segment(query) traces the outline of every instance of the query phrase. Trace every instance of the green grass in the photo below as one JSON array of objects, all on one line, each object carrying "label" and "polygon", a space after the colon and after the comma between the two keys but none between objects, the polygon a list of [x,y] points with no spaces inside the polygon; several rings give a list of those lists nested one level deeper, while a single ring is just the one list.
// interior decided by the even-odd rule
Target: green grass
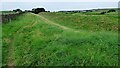
[{"label": "green grass", "polygon": [[[37,16],[29,13],[25,13],[27,14],[23,14],[17,18],[17,19],[10,22],[2,25],[2,35],[3,46],[2,44],[3,52],[3,66],[7,65],[8,62],[14,62],[15,67],[16,66],[48,66],[117,66],[118,64],[118,36],[117,29],[114,27],[117,27],[117,17],[108,16],[102,15],[104,16],[81,16],[77,14],[76,15],[69,13],[71,14],[59,13],[42,13],[38,14],[41,15],[48,19],[57,23],[76,30],[78,30],[81,32],[75,32],[71,30],[66,30],[62,29],[59,27],[51,24],[47,24],[44,20]],[[8,47],[12,47],[12,52],[10,56],[9,54],[10,48]],[[8,57],[10,57],[14,60],[10,61],[9,61]],[[102,23],[99,21],[103,21]],[[105,20],[101,20],[104,19],[105,17]],[[95,24],[97,23],[98,25]],[[110,29],[112,30],[107,30]]]},{"label": "green grass", "polygon": [[63,25],[73,28],[79,30],[83,30],[98,31],[118,31],[118,16],[116,11],[116,14],[112,13],[111,12],[111,16],[110,13],[103,15],[95,15],[91,13],[95,13],[93,12],[87,12],[91,15],[86,15],[86,13],[67,13],[69,14],[61,13],[41,13],[39,14],[47,18],[60,24]]}]

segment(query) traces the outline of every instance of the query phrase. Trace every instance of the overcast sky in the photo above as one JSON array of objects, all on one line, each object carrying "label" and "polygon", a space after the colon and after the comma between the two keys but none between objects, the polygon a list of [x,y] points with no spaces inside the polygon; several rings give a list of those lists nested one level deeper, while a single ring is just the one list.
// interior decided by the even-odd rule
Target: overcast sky
[{"label": "overcast sky", "polygon": [[3,2],[118,2],[120,0],[0,0]]},{"label": "overcast sky", "polygon": [[118,6],[118,1],[120,0],[85,0],[87,1],[83,0],[85,1],[81,0],[58,0],[60,1],[56,0],[23,0],[25,1],[19,0],[21,1],[17,0],[2,0],[1,3],[2,3],[2,7],[1,10],[11,10],[19,8],[23,10],[27,10],[25,9],[30,10],[33,8],[39,7],[40,8],[45,8],[46,10],[53,11],[68,10],[78,10],[91,9],[106,8],[117,8]]}]

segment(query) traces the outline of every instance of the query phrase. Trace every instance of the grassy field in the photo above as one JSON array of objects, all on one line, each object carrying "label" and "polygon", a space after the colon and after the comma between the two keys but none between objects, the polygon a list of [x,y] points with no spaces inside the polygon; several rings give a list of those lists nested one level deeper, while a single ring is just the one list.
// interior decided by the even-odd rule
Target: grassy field
[{"label": "grassy field", "polygon": [[3,51],[3,66],[7,65],[16,66],[117,66],[118,64],[118,18],[116,13],[111,13],[103,15],[90,14],[80,13],[67,13],[56,12],[52,13],[41,13],[37,15],[36,14],[28,13],[23,14],[10,22],[2,25],[2,39],[3,43],[2,47]]}]

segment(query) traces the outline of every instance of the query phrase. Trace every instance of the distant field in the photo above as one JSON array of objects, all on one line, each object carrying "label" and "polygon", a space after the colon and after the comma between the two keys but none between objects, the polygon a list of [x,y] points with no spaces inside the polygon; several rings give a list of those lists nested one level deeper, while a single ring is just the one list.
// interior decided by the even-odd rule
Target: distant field
[{"label": "distant field", "polygon": [[0,14],[13,14],[17,12],[11,11],[0,11]]},{"label": "distant field", "polygon": [[2,35],[3,46],[2,44],[3,50],[3,66],[7,65],[24,66],[118,66],[118,19],[117,12],[115,13],[110,13],[102,15],[98,15],[90,13],[65,13],[59,12],[47,13],[42,13],[37,14],[27,13],[23,14],[10,22],[2,25]]}]

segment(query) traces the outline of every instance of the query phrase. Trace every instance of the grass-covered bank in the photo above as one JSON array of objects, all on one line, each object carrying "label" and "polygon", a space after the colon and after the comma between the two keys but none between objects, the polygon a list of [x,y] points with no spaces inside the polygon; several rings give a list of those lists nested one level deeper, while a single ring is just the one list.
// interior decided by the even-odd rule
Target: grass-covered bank
[{"label": "grass-covered bank", "polygon": [[[63,12],[56,12],[58,13],[52,12],[54,13],[42,13],[38,14],[41,15],[55,22],[65,26],[70,27],[74,29],[81,30],[98,31],[111,31],[115,32],[116,31],[117,33],[118,29],[118,12],[114,12],[103,14],[99,15],[101,14],[95,14],[96,12],[92,12],[80,13],[75,13],[69,12],[71,13]],[[99,12],[97,12],[97,13],[101,13]]]},{"label": "grass-covered bank", "polygon": [[[78,19],[78,21],[81,20],[79,21],[84,20],[78,24],[81,24],[75,26],[71,24],[75,24],[76,19],[73,18],[75,18],[76,17],[71,15],[72,18],[70,19],[69,16],[64,16],[67,18],[63,18],[66,20],[61,20],[61,18],[59,16],[63,17],[60,15],[54,15],[47,13],[45,13],[39,14],[45,18],[45,19],[44,19],[43,18],[36,15],[29,13],[27,13],[20,16],[15,20],[14,20],[7,24],[3,24],[2,27],[3,32],[2,33],[3,37],[2,35],[3,46],[2,44],[3,50],[3,67],[4,65],[8,65],[23,66],[21,65],[28,66],[108,66],[117,66],[118,64],[118,34],[116,29],[112,28],[114,24],[117,25],[115,21],[108,27],[103,27],[99,28],[95,26],[93,28],[92,24],[86,22],[86,24],[83,23],[85,20],[89,22],[87,18]],[[51,23],[50,21],[61,25],[61,26],[68,27],[72,29],[80,30],[78,31],[80,32],[74,32],[74,30],[72,30],[62,29],[62,28]],[[80,27],[80,25],[84,25],[89,25],[85,27]],[[99,29],[98,31],[97,31],[92,28]],[[108,28],[112,30],[111,31],[107,30]],[[94,23],[93,26],[95,23],[95,21],[92,19]],[[110,19],[106,20],[104,21],[109,21]],[[77,26],[80,29],[76,29]],[[53,19],[49,18],[52,16]],[[49,20],[49,21],[46,21],[45,20],[46,19]],[[88,26],[91,25],[92,27]],[[72,19],[74,19],[74,20],[70,20]],[[108,23],[110,22],[105,22]],[[56,16],[56,20],[55,18]]]}]

